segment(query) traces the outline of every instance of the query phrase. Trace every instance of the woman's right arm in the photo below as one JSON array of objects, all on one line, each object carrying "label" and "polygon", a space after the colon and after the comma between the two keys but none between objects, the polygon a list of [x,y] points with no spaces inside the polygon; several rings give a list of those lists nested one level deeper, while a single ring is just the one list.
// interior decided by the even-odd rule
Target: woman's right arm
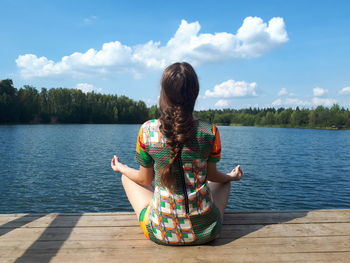
[{"label": "woman's right arm", "polygon": [[210,181],[214,182],[225,183],[231,181],[238,181],[242,178],[243,174],[243,172],[240,166],[241,165],[236,166],[230,173],[226,174],[221,172],[217,170],[216,163],[212,162],[208,162],[207,165],[207,179]]}]

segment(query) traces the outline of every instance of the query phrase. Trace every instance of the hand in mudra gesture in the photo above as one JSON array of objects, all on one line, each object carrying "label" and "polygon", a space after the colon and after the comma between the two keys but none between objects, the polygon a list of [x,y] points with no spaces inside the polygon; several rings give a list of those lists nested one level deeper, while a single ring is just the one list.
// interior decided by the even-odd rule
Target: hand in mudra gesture
[{"label": "hand in mudra gesture", "polygon": [[123,165],[120,161],[118,156],[114,155],[111,161],[111,168],[116,172],[121,172],[121,169],[126,165]]},{"label": "hand in mudra gesture", "polygon": [[243,172],[240,166],[241,165],[237,165],[228,175],[232,178],[232,181],[238,181],[242,178],[243,174]]}]

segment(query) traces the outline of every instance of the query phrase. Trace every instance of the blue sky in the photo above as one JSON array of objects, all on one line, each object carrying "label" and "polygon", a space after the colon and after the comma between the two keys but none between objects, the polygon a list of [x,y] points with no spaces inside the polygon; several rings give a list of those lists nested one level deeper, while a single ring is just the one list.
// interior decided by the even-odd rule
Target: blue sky
[{"label": "blue sky", "polygon": [[158,102],[159,80],[164,66],[177,61],[187,61],[193,64],[199,76],[201,89],[196,109],[263,107],[301,107],[312,108],[318,105],[331,106],[334,102],[350,108],[350,1],[331,1],[189,1],[111,1],[26,1],[0,0],[2,9],[0,24],[0,79],[11,78],[17,88],[27,85],[50,88],[54,87],[79,88],[85,91],[93,90],[103,93],[125,95],[137,100],[143,99],[149,106]]}]

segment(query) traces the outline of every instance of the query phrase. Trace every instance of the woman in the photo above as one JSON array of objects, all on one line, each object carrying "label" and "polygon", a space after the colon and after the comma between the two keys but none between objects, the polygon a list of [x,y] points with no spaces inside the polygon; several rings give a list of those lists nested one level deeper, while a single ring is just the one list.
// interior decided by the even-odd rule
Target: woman
[{"label": "woman", "polygon": [[[145,122],[140,128],[136,144],[136,160],[140,165],[139,171],[122,164],[117,156],[112,159],[111,166],[114,171],[122,173],[122,182],[127,196],[140,222],[141,227],[146,237],[159,244],[180,245],[192,245],[206,243],[214,239],[219,235],[222,221],[231,186],[230,181],[240,180],[243,174],[239,165],[227,174],[217,171],[216,164],[221,156],[220,134],[216,126],[193,117],[194,105],[199,92],[199,85],[197,75],[190,64],[184,63],[175,63],[166,68],[162,76],[159,104],[161,113],[159,119]],[[155,188],[151,186],[154,178]]]}]

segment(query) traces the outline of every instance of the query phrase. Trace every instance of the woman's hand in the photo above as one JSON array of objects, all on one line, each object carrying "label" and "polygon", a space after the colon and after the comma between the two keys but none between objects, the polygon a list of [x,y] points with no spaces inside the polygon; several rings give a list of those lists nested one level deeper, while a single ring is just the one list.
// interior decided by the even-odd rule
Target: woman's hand
[{"label": "woman's hand", "polygon": [[237,166],[228,174],[231,178],[232,181],[238,181],[242,178],[243,174],[243,172],[239,164],[238,166]]},{"label": "woman's hand", "polygon": [[121,170],[124,166],[119,160],[119,156],[118,158],[115,154],[111,161],[111,168],[116,172],[121,172]]}]

